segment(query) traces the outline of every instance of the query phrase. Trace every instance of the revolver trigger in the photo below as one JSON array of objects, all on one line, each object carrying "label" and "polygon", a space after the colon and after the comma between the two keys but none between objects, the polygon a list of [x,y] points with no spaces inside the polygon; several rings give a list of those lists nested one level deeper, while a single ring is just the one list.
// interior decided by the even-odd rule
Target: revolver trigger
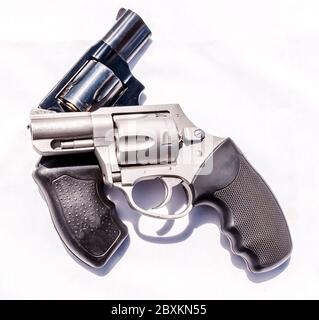
[{"label": "revolver trigger", "polygon": [[165,189],[165,195],[163,201],[158,205],[152,208],[152,209],[156,209],[161,208],[167,204],[171,199],[172,195],[172,188],[176,186],[182,182],[180,179],[172,177],[159,177],[159,179],[163,182]]}]

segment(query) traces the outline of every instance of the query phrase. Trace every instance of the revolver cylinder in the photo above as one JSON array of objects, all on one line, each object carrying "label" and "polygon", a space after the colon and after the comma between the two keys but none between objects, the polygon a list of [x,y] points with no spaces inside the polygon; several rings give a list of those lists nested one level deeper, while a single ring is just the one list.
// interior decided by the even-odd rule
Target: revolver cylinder
[{"label": "revolver cylinder", "polygon": [[94,105],[97,107],[106,103],[114,98],[122,89],[123,85],[119,79],[114,74],[111,70],[102,63],[95,60],[90,60],[84,67],[76,77],[67,85],[58,98],[59,102],[72,111],[85,111],[90,109]]},{"label": "revolver cylinder", "polygon": [[116,128],[115,136],[116,140],[116,152],[119,165],[154,164],[172,163],[177,159],[179,151],[179,137],[177,129],[173,119],[168,114],[162,113],[153,113],[151,114],[144,114],[122,115],[114,116],[113,118]]}]

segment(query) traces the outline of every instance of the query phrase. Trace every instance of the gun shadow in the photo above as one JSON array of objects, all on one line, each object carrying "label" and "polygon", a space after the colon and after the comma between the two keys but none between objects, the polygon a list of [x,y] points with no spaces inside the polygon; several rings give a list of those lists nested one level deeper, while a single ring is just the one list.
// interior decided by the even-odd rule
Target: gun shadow
[{"label": "gun shadow", "polygon": [[[174,227],[174,220],[166,220],[162,227],[157,231],[155,235],[145,235],[140,229],[139,223],[141,215],[129,207],[128,203],[123,193],[118,189],[110,189],[109,196],[116,204],[116,207],[121,220],[127,222],[131,223],[137,235],[143,240],[163,245],[181,242],[191,236],[194,230],[206,224],[215,224],[220,230],[220,220],[218,214],[213,208],[206,206],[195,207],[189,215],[189,220],[185,229],[178,234],[170,236],[164,236]],[[223,233],[220,233],[220,245],[229,252],[230,259],[233,265],[239,269],[243,270],[250,281],[254,283],[259,283],[270,280],[278,275],[286,269],[290,261],[290,258],[280,266],[270,271],[262,273],[252,273],[248,270],[244,259],[236,255],[232,252],[229,240]],[[161,184],[151,183],[147,182],[138,187],[133,195],[137,204],[145,208],[149,208],[159,201],[159,195],[163,194],[163,188]],[[100,276],[106,276],[122,258],[128,248],[130,242],[129,237],[126,240],[110,259],[104,267],[100,269],[95,269],[91,268],[79,261],[78,262],[91,271]],[[182,188],[176,187],[173,191],[173,195],[172,199],[167,206],[169,212],[174,212],[185,203],[185,194]]]}]

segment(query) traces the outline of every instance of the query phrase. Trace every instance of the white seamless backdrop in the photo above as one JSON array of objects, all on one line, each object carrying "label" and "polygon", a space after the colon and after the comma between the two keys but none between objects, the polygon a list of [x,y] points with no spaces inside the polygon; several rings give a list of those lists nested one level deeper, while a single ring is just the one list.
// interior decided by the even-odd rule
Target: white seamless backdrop
[{"label": "white seamless backdrop", "polygon": [[[2,2],[0,12],[0,82],[2,113],[0,126],[1,142],[1,168],[0,191],[1,202],[0,237],[0,298],[36,299],[165,299],[222,299],[319,298],[319,251],[317,247],[319,218],[318,173],[319,154],[317,148],[319,101],[319,1],[270,0],[264,1],[247,0],[205,1],[113,1],[91,0],[63,1],[13,0]],[[293,239],[294,247],[290,262],[277,270],[263,275],[252,275],[246,272],[241,259],[230,254],[228,242],[220,235],[217,218],[209,208],[196,209],[191,216],[175,223],[169,233],[156,239],[142,236],[134,230],[139,216],[129,209],[119,191],[113,189],[111,197],[117,202],[120,214],[129,229],[130,240],[102,271],[94,273],[75,261],[66,251],[53,227],[46,204],[42,199],[31,176],[38,156],[32,148],[27,128],[29,113],[82,54],[110,28],[120,7],[130,8],[142,16],[153,32],[153,42],[132,72],[145,86],[146,104],[180,103],[188,117],[198,126],[215,135],[232,137],[269,184],[279,200],[287,218]],[[164,222],[140,217],[140,231],[152,237]]]}]

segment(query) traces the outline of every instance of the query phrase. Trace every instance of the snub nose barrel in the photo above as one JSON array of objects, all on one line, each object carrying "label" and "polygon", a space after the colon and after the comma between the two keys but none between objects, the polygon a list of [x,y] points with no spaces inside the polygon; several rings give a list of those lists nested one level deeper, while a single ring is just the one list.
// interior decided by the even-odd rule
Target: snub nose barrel
[{"label": "snub nose barrel", "polygon": [[151,32],[142,19],[135,13],[129,10],[123,8],[119,10],[117,17],[117,21],[110,31],[101,39],[110,46],[120,55],[122,59],[128,62],[134,57],[143,46],[151,35]]},{"label": "snub nose barrel", "polygon": [[31,116],[31,122],[30,126],[32,138],[33,140],[50,139],[64,139],[76,139],[93,138],[93,128],[92,121],[90,116],[83,113],[78,113],[70,118],[67,114],[63,114],[63,117],[56,116],[55,114],[43,116],[44,115],[37,115]]}]

